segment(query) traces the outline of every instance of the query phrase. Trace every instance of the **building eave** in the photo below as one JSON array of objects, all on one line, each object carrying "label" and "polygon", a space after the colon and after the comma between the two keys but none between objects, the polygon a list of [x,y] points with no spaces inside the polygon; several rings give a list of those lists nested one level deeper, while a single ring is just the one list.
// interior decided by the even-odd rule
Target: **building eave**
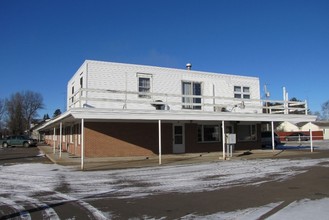
[{"label": "building eave", "polygon": [[108,120],[106,119],[121,120],[179,120],[184,121],[184,120],[207,121],[262,121],[266,122],[275,121],[303,122],[308,122],[315,121],[316,117],[309,115],[295,115],[273,114],[262,114],[222,112],[207,112],[191,110],[192,111],[176,111],[154,110],[123,110],[101,109],[97,109],[77,108],[71,110],[72,116],[77,119],[101,119]]},{"label": "building eave", "polygon": [[158,120],[169,121],[227,121],[272,122],[276,122],[287,121],[295,123],[302,122],[312,122],[316,120],[316,116],[308,115],[295,115],[273,114],[246,113],[224,112],[206,112],[193,110],[181,111],[152,110],[124,110],[92,108],[76,108],[68,111],[46,123],[37,130],[45,130],[57,126],[60,122],[67,123],[71,123],[77,120],[83,119],[93,121],[143,121],[154,121]]}]

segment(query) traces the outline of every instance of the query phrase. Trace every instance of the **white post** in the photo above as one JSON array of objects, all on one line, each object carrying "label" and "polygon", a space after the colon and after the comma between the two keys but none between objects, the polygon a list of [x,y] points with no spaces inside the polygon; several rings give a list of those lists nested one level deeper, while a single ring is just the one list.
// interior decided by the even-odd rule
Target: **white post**
[{"label": "white post", "polygon": [[283,105],[284,109],[283,110],[284,114],[286,114],[286,89],[287,88],[283,87]]},{"label": "white post", "polygon": [[274,123],[275,122],[271,121],[271,132],[272,136],[271,134],[272,140],[272,150],[274,151],[275,150],[275,146],[274,133]]},{"label": "white post", "polygon": [[55,137],[56,139],[56,127],[54,127],[53,140],[53,151],[54,155],[56,152],[56,142]]},{"label": "white post", "polygon": [[227,159],[226,158],[225,151],[225,144],[226,146],[225,140],[226,142],[225,137],[225,123],[226,122],[222,121],[222,144],[223,156],[223,160]]},{"label": "white post", "polygon": [[158,139],[159,143],[159,165],[163,164],[162,163],[162,148],[161,141],[162,143],[161,138],[161,120],[158,120],[158,127],[159,141]]},{"label": "white post", "polygon": [[310,135],[310,142],[311,152],[313,152],[314,151],[313,146],[313,139],[312,128],[310,124],[310,131],[309,129]]},{"label": "white post", "polygon": [[81,170],[84,170],[84,119],[81,119]]},{"label": "white post", "polygon": [[60,159],[62,156],[62,122],[60,122],[60,135],[59,133],[60,137],[59,145],[60,151],[59,155]]},{"label": "white post", "polygon": [[286,92],[286,114],[289,114],[289,101],[288,92]]}]

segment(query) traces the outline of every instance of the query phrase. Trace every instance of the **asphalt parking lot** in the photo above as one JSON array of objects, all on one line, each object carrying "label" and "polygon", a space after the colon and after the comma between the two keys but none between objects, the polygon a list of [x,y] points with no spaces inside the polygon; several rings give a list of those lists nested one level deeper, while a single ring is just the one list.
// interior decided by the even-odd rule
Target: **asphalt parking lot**
[{"label": "asphalt parking lot", "polygon": [[21,147],[14,147],[2,148],[1,146],[0,151],[0,165],[7,165],[21,163],[51,163],[51,161],[42,153],[38,147],[31,147],[27,148]]},{"label": "asphalt parking lot", "polygon": [[[54,164],[37,147],[27,148],[0,148],[0,219],[220,219],[266,219],[278,213],[299,201],[309,200],[324,201],[329,197],[329,150],[317,148],[316,152],[312,153],[303,147],[298,149],[284,149],[275,151],[267,150],[235,155],[233,159],[224,161],[218,159],[218,154],[216,161],[210,161],[210,157],[205,156],[194,158],[190,155],[182,161],[179,157],[163,166],[154,165],[141,167],[132,169],[125,165],[125,169],[112,169],[112,167],[103,167],[108,161],[103,159],[101,162],[89,161],[90,164],[96,164],[102,168],[97,167],[91,171],[79,171],[75,166]],[[312,219],[322,219],[327,208],[315,207],[317,213],[313,215]],[[271,219],[286,219],[281,217]]]}]

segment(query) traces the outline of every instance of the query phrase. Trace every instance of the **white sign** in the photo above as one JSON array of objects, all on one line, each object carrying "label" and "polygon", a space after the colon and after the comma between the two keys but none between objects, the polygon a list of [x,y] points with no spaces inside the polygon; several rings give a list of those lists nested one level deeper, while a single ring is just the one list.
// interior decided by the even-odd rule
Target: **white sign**
[{"label": "white sign", "polygon": [[236,134],[226,134],[226,144],[236,144]]}]

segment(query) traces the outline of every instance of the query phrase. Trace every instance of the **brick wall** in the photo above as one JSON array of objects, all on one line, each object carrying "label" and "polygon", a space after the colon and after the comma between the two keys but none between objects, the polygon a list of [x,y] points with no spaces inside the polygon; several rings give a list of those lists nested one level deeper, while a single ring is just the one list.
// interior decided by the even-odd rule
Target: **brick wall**
[{"label": "brick wall", "polygon": [[[113,123],[85,122],[85,153],[86,157],[122,156],[149,156],[158,154],[158,123]],[[162,123],[162,153],[172,153],[172,129],[171,124]]]}]

